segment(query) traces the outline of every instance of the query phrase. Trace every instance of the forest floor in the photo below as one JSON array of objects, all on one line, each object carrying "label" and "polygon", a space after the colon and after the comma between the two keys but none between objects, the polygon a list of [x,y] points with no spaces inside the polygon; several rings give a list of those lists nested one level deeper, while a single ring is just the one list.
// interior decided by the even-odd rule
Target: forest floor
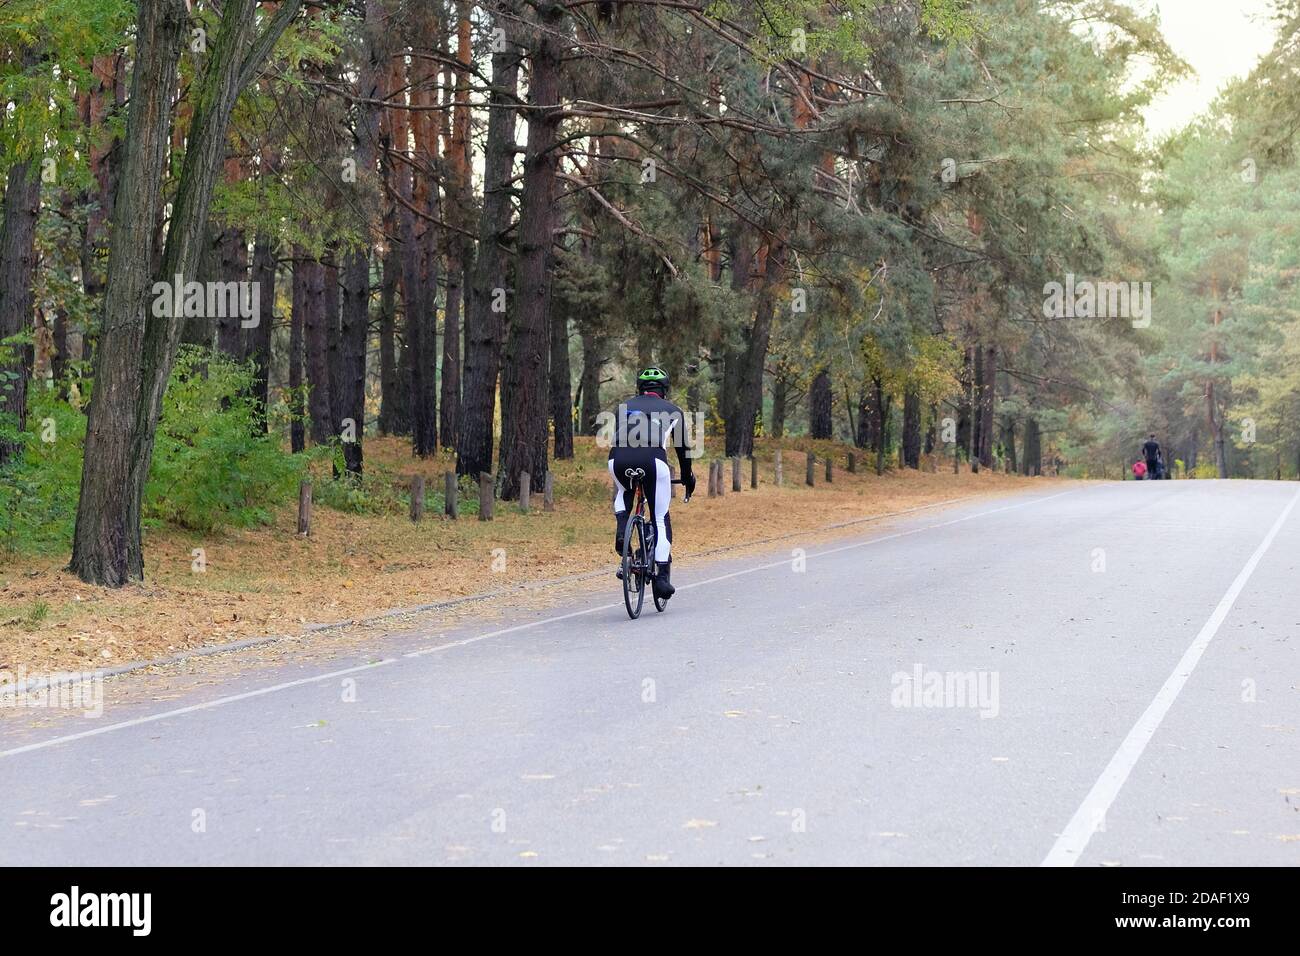
[{"label": "forest floor", "polygon": [[[356,514],[319,503],[329,475],[319,476],[310,538],[296,535],[296,502],[279,509],[270,525],[203,535],[170,526],[145,532],[146,581],[117,590],[88,586],[64,570],[65,557],[0,556],[0,669],[35,675],[53,671],[110,668],[252,637],[299,634],[310,626],[363,620],[386,611],[503,590],[515,604],[536,594],[523,586],[614,567],[607,451],[580,437],[574,460],[554,463],[555,511],[545,513],[539,493],[527,515],[513,502],[496,502],[494,521],[478,521],[476,499],[456,521],[442,516],[442,474],[455,466],[450,453],[423,462],[411,459],[407,442],[380,438],[366,441],[367,488],[385,487],[387,505]],[[798,439],[759,442],[759,488],[749,488],[749,462],[743,462],[743,492],[731,492],[731,466],[725,465],[725,496],[707,498],[707,460],[696,461],[699,485],[690,505],[674,504],[674,558],[687,563],[718,550],[750,547],[786,535],[838,536],[862,529],[833,525],[973,496],[1011,493],[1050,480],[986,472],[953,474],[950,458],[924,462],[920,471],[891,470],[878,477],[859,454],[857,474],[846,472],[847,445]],[[414,474],[424,474],[429,491],[425,518],[416,525],[407,517],[405,490]],[[805,486],[805,453],[811,448],[818,456],[815,487]],[[783,447],[784,485],[774,485],[774,449]],[[834,454],[835,478],[828,485],[821,459]],[[605,585],[614,595],[617,584],[611,573]]]}]

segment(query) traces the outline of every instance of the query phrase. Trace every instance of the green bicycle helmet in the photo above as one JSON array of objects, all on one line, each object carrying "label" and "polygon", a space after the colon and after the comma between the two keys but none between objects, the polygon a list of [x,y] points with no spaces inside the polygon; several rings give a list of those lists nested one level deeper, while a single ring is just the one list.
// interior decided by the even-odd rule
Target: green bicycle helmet
[{"label": "green bicycle helmet", "polygon": [[637,381],[638,394],[643,394],[648,391],[656,391],[663,396],[667,395],[669,384],[669,377],[663,370],[657,367],[649,367],[639,373]]}]

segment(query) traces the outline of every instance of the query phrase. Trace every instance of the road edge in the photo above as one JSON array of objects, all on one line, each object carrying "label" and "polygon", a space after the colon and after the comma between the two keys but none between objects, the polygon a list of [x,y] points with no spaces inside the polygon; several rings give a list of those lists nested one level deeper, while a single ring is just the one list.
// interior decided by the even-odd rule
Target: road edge
[{"label": "road edge", "polygon": [[[605,568],[571,575],[526,582],[507,588],[501,588],[437,602],[389,609],[371,614],[330,622],[308,624],[296,632],[267,635],[197,648],[161,658],[128,663],[111,668],[86,672],[60,672],[28,679],[21,683],[0,685],[0,697],[9,697],[86,681],[89,675],[100,679],[119,676],[153,667],[172,665],[190,660],[271,645],[288,639],[434,611],[445,610],[469,604],[483,602],[525,591],[534,591],[609,574]],[[744,543],[692,553],[690,558],[705,558],[747,549],[803,535],[813,535],[891,518],[895,518],[991,496],[987,493],[974,493],[897,511],[865,516],[818,527],[802,529]]]}]

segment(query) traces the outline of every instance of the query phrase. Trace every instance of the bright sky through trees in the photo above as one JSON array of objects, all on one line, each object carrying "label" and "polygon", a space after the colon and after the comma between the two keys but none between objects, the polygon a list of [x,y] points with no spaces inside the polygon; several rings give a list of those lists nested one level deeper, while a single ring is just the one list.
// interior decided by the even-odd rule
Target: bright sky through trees
[{"label": "bright sky through trees", "polygon": [[1149,7],[1158,10],[1163,34],[1174,50],[1196,71],[1194,75],[1172,85],[1153,101],[1145,112],[1151,136],[1160,137],[1177,130],[1205,108],[1228,80],[1247,75],[1272,44],[1276,30],[1269,16],[1272,0],[1165,0]]}]

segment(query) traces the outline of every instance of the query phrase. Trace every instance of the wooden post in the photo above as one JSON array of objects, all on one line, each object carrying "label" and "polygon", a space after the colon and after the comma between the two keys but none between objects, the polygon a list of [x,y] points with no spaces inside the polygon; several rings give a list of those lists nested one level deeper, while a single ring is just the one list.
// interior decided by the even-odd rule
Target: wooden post
[{"label": "wooden post", "polygon": [[742,490],[741,475],[741,458],[738,456],[732,458],[732,491],[737,493]]},{"label": "wooden post", "polygon": [[708,475],[708,498],[716,497],[716,488],[715,479],[716,473],[715,462],[710,461]]},{"label": "wooden post", "polygon": [[851,474],[856,474],[856,452],[850,451],[847,456],[847,471]]},{"label": "wooden post", "polygon": [[825,460],[825,478],[828,483],[833,482],[833,457],[829,456]]},{"label": "wooden post", "polygon": [[806,453],[806,484],[811,487],[815,485],[815,455],[812,453]]},{"label": "wooden post", "polygon": [[715,462],[717,474],[717,489],[719,498],[724,496],[726,492],[724,478],[724,467],[722,459]]},{"label": "wooden post", "polygon": [[528,513],[530,509],[531,475],[527,472],[522,472],[520,476],[519,499],[519,506],[522,513]]},{"label": "wooden post", "polygon": [[756,457],[751,455],[750,462],[750,468],[751,474],[750,479],[751,489],[757,489],[759,481],[758,474],[758,466]]},{"label": "wooden post", "polygon": [[423,515],[425,502],[424,485],[424,477],[420,475],[414,475],[411,480],[410,497],[410,521],[419,522]]},{"label": "wooden post", "polygon": [[458,488],[455,472],[445,472],[445,504],[444,513],[453,520],[458,519]]},{"label": "wooden post", "polygon": [[554,500],[553,473],[548,470],[545,474],[544,483],[544,512],[554,512]]},{"label": "wooden post", "polygon": [[782,452],[778,447],[775,452],[774,468],[775,474],[775,483],[779,488],[783,483],[783,475]]},{"label": "wooden post", "polygon": [[479,477],[479,521],[488,521],[493,519],[494,489],[495,478],[492,473],[482,472]]},{"label": "wooden post", "polygon": [[312,508],[312,487],[310,481],[304,480],[300,482],[297,533],[301,536],[305,537],[310,536]]}]

